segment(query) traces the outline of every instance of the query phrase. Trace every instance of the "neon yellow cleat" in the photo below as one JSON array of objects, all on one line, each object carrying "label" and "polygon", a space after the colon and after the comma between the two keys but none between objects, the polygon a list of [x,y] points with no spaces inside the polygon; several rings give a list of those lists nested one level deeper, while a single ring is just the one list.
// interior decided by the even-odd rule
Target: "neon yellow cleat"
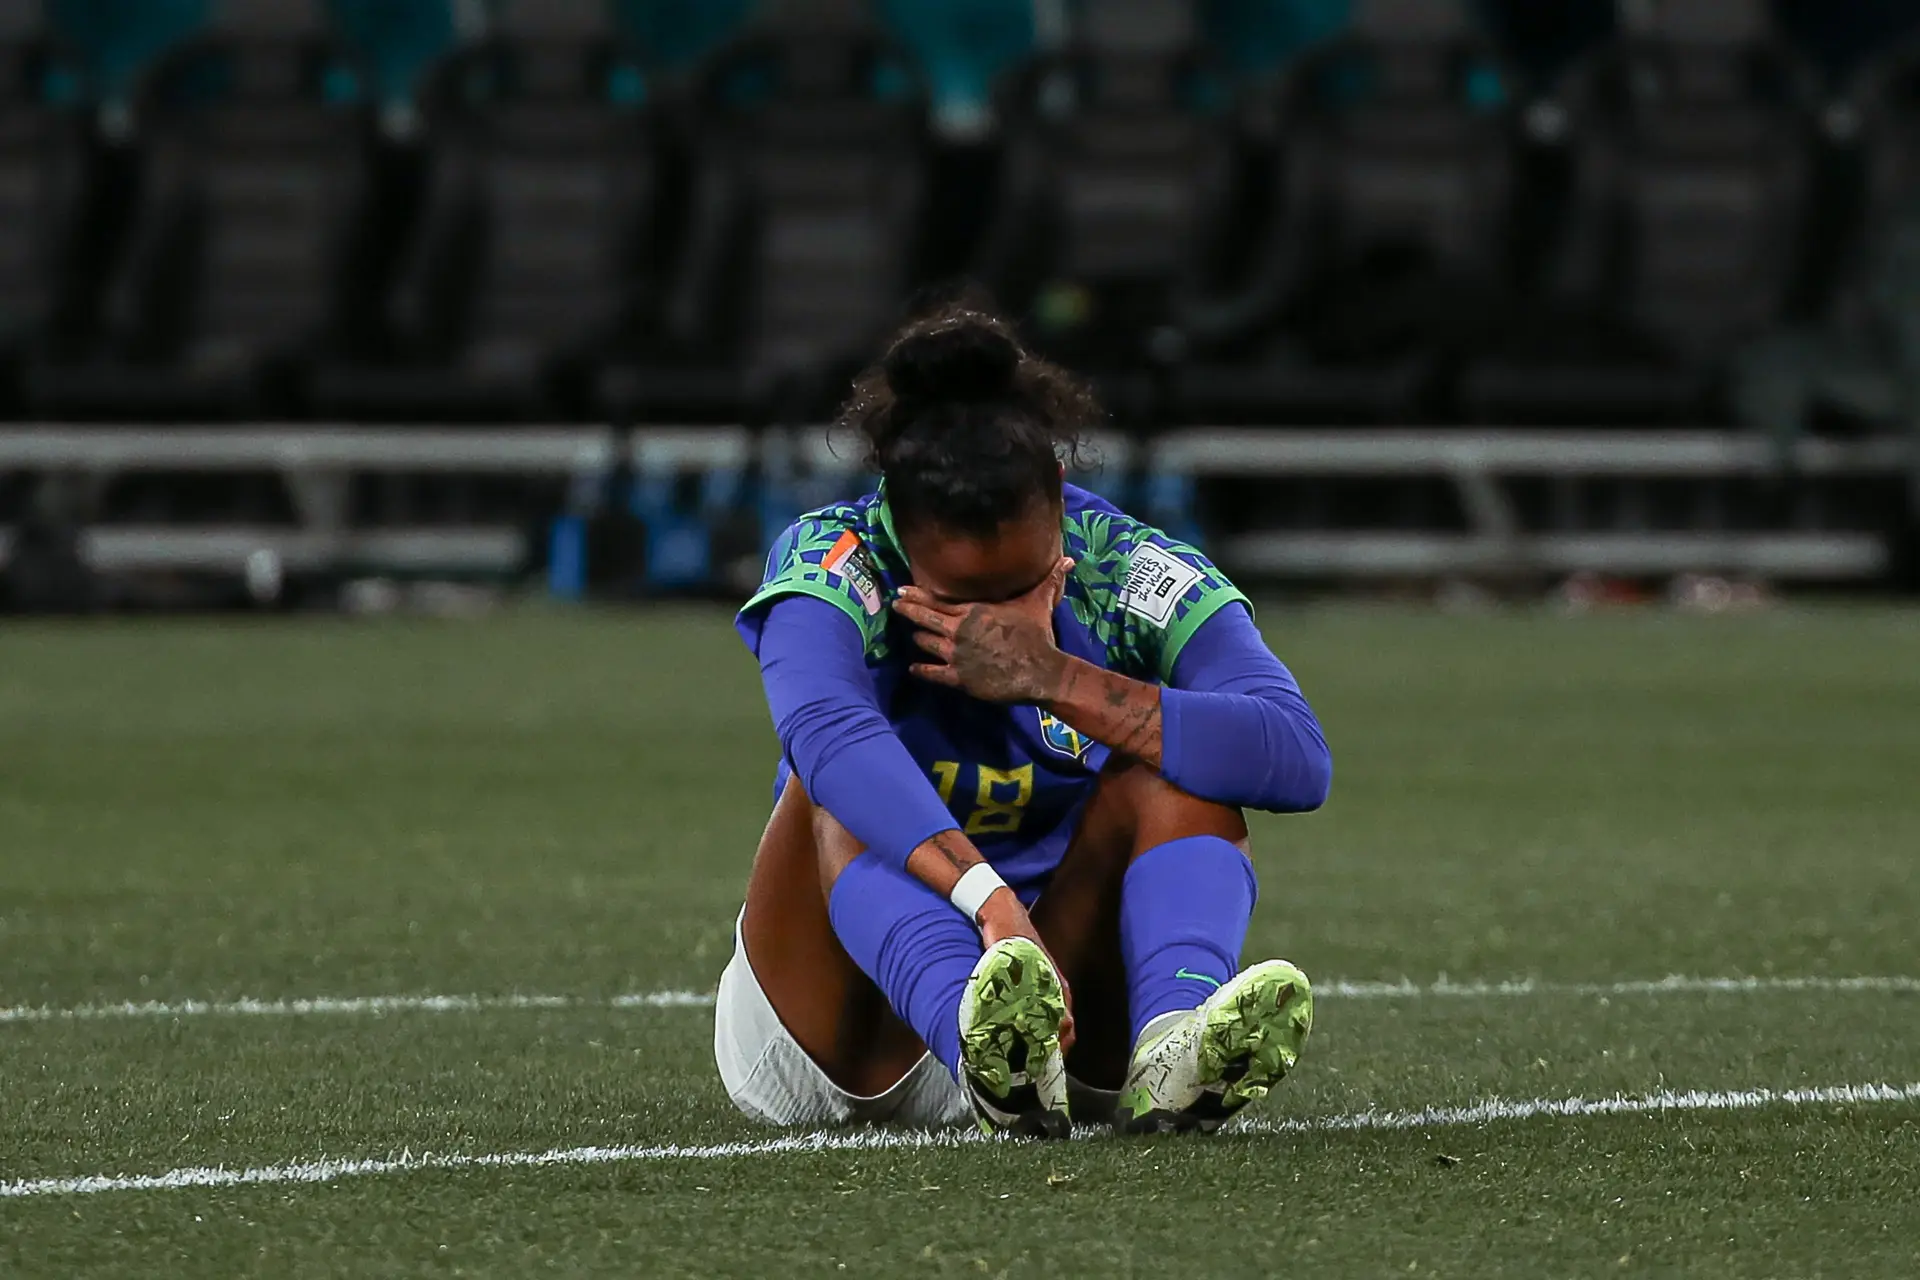
[{"label": "neon yellow cleat", "polygon": [[1248,1103],[1265,1096],[1294,1066],[1313,1025],[1310,982],[1300,970],[1285,960],[1269,960],[1243,970],[1193,1011],[1158,1019],[1146,1029],[1136,1049],[1121,1100],[1122,1127],[1129,1132],[1213,1131]]},{"label": "neon yellow cleat", "polygon": [[1061,982],[1045,952],[1029,939],[1008,938],[988,949],[972,970],[960,1006],[962,1082],[984,1133],[1007,1132],[1026,1137],[1064,1138],[1070,1129],[1065,1068],[1059,1033],[1068,1012]]}]

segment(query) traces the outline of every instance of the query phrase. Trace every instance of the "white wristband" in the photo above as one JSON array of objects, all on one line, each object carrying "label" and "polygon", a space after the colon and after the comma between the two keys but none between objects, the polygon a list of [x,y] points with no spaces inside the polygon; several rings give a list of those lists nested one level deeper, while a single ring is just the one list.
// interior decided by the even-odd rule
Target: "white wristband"
[{"label": "white wristband", "polygon": [[977,921],[978,914],[988,898],[999,889],[1006,887],[1002,878],[987,862],[983,861],[969,868],[956,883],[950,894],[951,904],[971,921]]}]

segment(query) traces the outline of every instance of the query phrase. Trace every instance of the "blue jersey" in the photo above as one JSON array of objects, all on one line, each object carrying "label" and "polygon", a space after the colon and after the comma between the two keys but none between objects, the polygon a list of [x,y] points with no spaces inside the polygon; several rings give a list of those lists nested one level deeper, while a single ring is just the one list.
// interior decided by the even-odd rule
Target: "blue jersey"
[{"label": "blue jersey", "polygon": [[[909,624],[888,607],[895,593],[912,581],[882,493],[804,515],[777,540],[768,558],[762,586],[741,610],[741,625],[748,628],[780,596],[808,595],[834,603],[860,628],[878,705],[961,829],[1009,882],[1031,894],[1058,865],[1109,750],[1035,707],[994,705],[909,676],[907,669],[920,653]],[[1125,514],[1092,493],[1067,485],[1063,523],[1064,553],[1075,561],[1054,619],[1057,642],[1064,652],[1136,679],[1164,684],[1183,645],[1206,619],[1226,605],[1247,600],[1202,553]],[[775,789],[783,788],[790,768],[783,759]]]}]

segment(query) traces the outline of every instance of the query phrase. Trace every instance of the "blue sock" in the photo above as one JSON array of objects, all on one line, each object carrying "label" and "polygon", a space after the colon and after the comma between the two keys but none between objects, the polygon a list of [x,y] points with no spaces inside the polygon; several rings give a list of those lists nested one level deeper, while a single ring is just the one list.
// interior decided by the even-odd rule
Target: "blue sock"
[{"label": "blue sock", "polygon": [[839,874],[828,901],[832,927],[854,961],[879,987],[896,1013],[917,1033],[932,1053],[958,1078],[960,1049],[959,1008],[966,980],[984,951],[979,931],[947,901],[908,872],[864,852]]},{"label": "blue sock", "polygon": [[1120,912],[1120,939],[1129,992],[1133,1044],[1155,1016],[1196,1007],[1237,972],[1239,957],[1257,893],[1257,881],[1249,859],[1233,844],[1217,836],[1194,836],[1173,840],[1150,849],[1134,860],[1124,876]]}]

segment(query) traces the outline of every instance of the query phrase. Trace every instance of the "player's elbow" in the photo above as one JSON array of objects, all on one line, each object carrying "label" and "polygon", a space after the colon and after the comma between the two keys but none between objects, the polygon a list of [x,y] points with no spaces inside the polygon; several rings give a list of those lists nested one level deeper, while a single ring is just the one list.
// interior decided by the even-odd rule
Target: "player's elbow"
[{"label": "player's elbow", "polygon": [[1289,725],[1291,731],[1272,772],[1275,785],[1266,808],[1283,813],[1303,813],[1315,811],[1325,805],[1330,793],[1333,771],[1331,752],[1317,723],[1310,720]]},{"label": "player's elbow", "polygon": [[1333,774],[1332,753],[1323,738],[1316,734],[1313,739],[1311,748],[1307,751],[1300,795],[1301,805],[1297,812],[1310,812],[1321,808],[1329,798]]},{"label": "player's elbow", "polygon": [[1242,807],[1281,813],[1309,812],[1324,805],[1333,777],[1331,756],[1316,717],[1295,689],[1285,688],[1257,694],[1170,691],[1166,698],[1166,775],[1168,780],[1197,796]]}]

